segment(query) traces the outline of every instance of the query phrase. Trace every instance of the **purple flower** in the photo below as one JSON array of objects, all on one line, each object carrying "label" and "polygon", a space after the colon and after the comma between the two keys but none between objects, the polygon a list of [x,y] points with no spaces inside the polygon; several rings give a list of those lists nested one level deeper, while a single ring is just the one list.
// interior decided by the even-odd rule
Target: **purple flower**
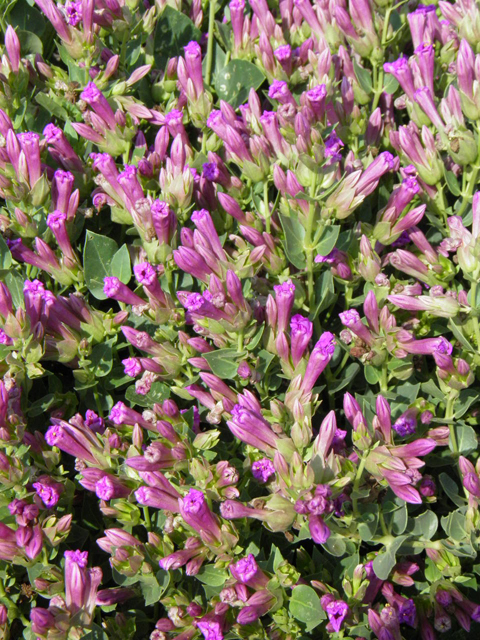
[{"label": "purple flower", "polygon": [[360,322],[360,316],[357,310],[351,309],[343,312],[339,313],[339,317],[341,321],[344,326],[350,327]]},{"label": "purple flower", "polygon": [[56,483],[51,485],[43,482],[37,482],[33,483],[33,487],[36,491],[38,496],[39,496],[46,507],[50,508],[55,506],[58,502],[60,496],[60,492],[58,488],[60,485]]},{"label": "purple flower", "polygon": [[86,568],[88,561],[88,552],[86,551],[83,552],[79,550],[74,551],[65,551],[63,556],[71,562],[77,564],[81,568]]},{"label": "purple flower", "polygon": [[328,616],[330,623],[335,632],[339,632],[343,622],[348,614],[349,608],[347,604],[342,600],[335,600],[326,605],[326,612]]},{"label": "purple flower", "polygon": [[323,519],[319,515],[311,514],[308,520],[309,528],[311,536],[314,542],[318,544],[324,544],[329,538],[331,534],[329,527],[324,523]]},{"label": "purple flower", "polygon": [[134,378],[138,376],[143,370],[142,366],[139,359],[134,357],[125,359],[121,361],[124,366],[124,373],[128,376]]},{"label": "purple flower", "polygon": [[217,182],[220,176],[220,172],[218,167],[216,163],[212,162],[208,163],[203,163],[203,171],[202,175],[208,180],[212,182]]},{"label": "purple flower", "polygon": [[291,354],[293,363],[295,367],[297,366],[304,354],[313,334],[313,323],[308,319],[299,314],[292,316],[290,323]]},{"label": "purple flower", "polygon": [[341,160],[341,156],[340,149],[345,145],[342,141],[337,135],[334,130],[327,138],[325,141],[325,158],[332,158],[332,162],[337,162]]},{"label": "purple flower", "polygon": [[421,481],[419,487],[419,491],[422,496],[426,497],[430,497],[435,495],[436,491],[436,484],[431,476],[424,476]]},{"label": "purple flower", "polygon": [[252,474],[256,479],[262,481],[260,482],[266,483],[271,475],[275,474],[275,469],[272,462],[267,458],[263,458],[257,461],[252,464]]},{"label": "purple flower", "polygon": [[270,425],[262,416],[238,404],[233,407],[231,412],[232,416],[231,420],[227,421],[227,425],[235,437],[242,441],[263,451],[269,452],[271,448],[275,450],[278,437],[272,430]]},{"label": "purple flower", "polygon": [[82,21],[82,1],[77,1],[75,2],[67,2],[65,5],[65,12],[67,16],[67,21],[71,26],[75,26]]},{"label": "purple flower", "polygon": [[205,501],[205,497],[202,491],[193,489],[191,489],[184,499],[183,504],[184,511],[188,514],[197,515],[201,512],[204,507]]},{"label": "purple flower", "polygon": [[224,637],[222,632],[222,628],[219,622],[214,620],[201,620],[197,623],[197,627],[201,632],[206,640],[223,640]]},{"label": "purple flower", "polygon": [[133,305],[144,305],[145,301],[133,292],[115,276],[109,277],[108,276],[104,278],[104,286],[103,291],[107,298],[112,298],[120,302]]},{"label": "purple flower", "polygon": [[220,540],[221,536],[220,526],[216,517],[209,508],[203,492],[192,488],[184,498],[179,500],[180,510],[182,516],[187,524],[200,533],[202,539],[210,543]]},{"label": "purple flower", "polygon": [[104,419],[97,415],[94,411],[90,409],[86,411],[84,423],[86,427],[88,427],[91,431],[99,433],[103,433],[105,429],[105,423]]},{"label": "purple flower", "polygon": [[480,498],[480,481],[478,477],[475,473],[470,472],[464,475],[463,480],[463,484],[467,491],[477,498]]},{"label": "purple flower", "polygon": [[402,437],[406,437],[415,433],[417,424],[416,415],[416,410],[408,410],[393,424],[393,428],[396,433]]},{"label": "purple flower", "polygon": [[335,350],[336,343],[334,335],[329,332],[324,332],[319,339],[310,355],[301,385],[302,392],[310,392],[314,386],[316,381],[331,359]]},{"label": "purple flower", "polygon": [[233,566],[236,575],[235,577],[242,582],[246,583],[253,578],[258,571],[258,566],[254,557],[253,554],[249,554],[247,557],[240,560]]},{"label": "purple flower", "polygon": [[416,617],[416,607],[414,601],[411,599],[407,599],[400,607],[398,613],[398,618],[400,623],[404,623],[411,627],[415,627]]}]

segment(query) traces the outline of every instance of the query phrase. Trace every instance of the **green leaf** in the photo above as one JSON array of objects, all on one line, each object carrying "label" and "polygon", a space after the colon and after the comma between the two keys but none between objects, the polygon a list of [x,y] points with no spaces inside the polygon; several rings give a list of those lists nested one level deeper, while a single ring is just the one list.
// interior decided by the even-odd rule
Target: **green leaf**
[{"label": "green leaf", "polygon": [[103,377],[109,374],[112,368],[113,361],[112,348],[108,343],[103,343],[95,346],[92,351],[90,358],[93,372],[96,377]]},{"label": "green leaf", "polygon": [[259,363],[256,370],[258,374],[262,377],[264,376],[274,358],[274,354],[273,354],[263,349],[258,352]]},{"label": "green leaf", "polygon": [[135,390],[135,385],[132,385],[126,389],[125,397],[130,403],[144,407],[151,407],[156,403],[162,402],[170,397],[170,389],[164,384],[158,381],[153,383],[149,392],[145,395],[137,394]]},{"label": "green leaf", "polygon": [[443,401],[446,399],[443,393],[433,381],[434,380],[430,380],[425,383],[422,383],[421,387],[423,393],[432,397],[438,400]]},{"label": "green leaf", "polygon": [[319,623],[327,617],[321,606],[320,599],[314,589],[306,585],[299,585],[293,589],[289,604],[289,610],[291,615],[297,620],[307,625],[307,631],[314,629]]},{"label": "green leaf", "polygon": [[142,593],[144,600],[144,606],[150,606],[154,604],[159,600],[161,596],[162,588],[154,576],[151,575],[147,577],[143,577],[140,582]]},{"label": "green leaf", "polygon": [[[460,394],[455,404],[455,412],[454,419],[459,419],[465,414],[472,404],[476,403],[480,398],[480,394],[472,389],[465,389],[460,392]],[[458,405],[458,411],[456,408]]]},{"label": "green leaf", "polygon": [[164,70],[169,59],[184,53],[183,48],[191,41],[199,41],[201,37],[201,32],[187,16],[167,5],[158,19],[154,37],[154,45],[155,67]]},{"label": "green leaf", "polygon": [[196,573],[196,579],[197,579],[204,584],[214,587],[218,587],[224,584],[228,577],[227,572],[221,570],[216,568],[212,565],[208,565],[203,567],[197,575]]},{"label": "green leaf", "polygon": [[10,251],[7,245],[2,236],[0,236],[0,269],[5,270],[9,269],[12,263],[12,256]]},{"label": "green leaf", "polygon": [[357,526],[360,537],[362,541],[369,541],[373,540],[379,523],[379,509],[378,504],[365,504],[360,507],[361,510],[360,515],[360,521]]},{"label": "green leaf", "polygon": [[457,541],[465,540],[468,536],[465,526],[465,516],[464,512],[465,508],[463,508],[452,512],[446,516],[441,517],[441,525],[447,535]]},{"label": "green leaf", "polygon": [[333,556],[338,557],[343,556],[346,552],[346,544],[342,536],[337,534],[331,534],[327,541],[322,546],[327,552]]},{"label": "green leaf", "polygon": [[394,76],[390,74],[386,74],[384,84],[383,91],[388,94],[393,94],[397,90],[399,86],[398,82]]},{"label": "green leaf", "polygon": [[[212,80],[213,84],[215,83],[216,75],[225,67],[226,55],[222,48],[221,48],[216,40],[213,47],[212,72]],[[205,76],[206,69],[207,63],[207,56],[205,56],[202,63],[202,67],[203,75]]]},{"label": "green leaf", "polygon": [[304,250],[305,229],[296,217],[279,215],[281,224],[284,232],[285,240],[285,252],[290,262],[298,269],[304,269],[306,266],[306,260]]},{"label": "green leaf", "polygon": [[239,359],[241,356],[236,349],[227,348],[213,351],[208,353],[204,353],[203,356],[207,361],[215,375],[222,379],[232,379],[236,377],[237,373]]},{"label": "green leaf", "polygon": [[382,372],[377,368],[370,365],[366,365],[364,369],[364,374],[367,381],[371,385],[377,384],[381,379]]},{"label": "green leaf", "polygon": [[86,634],[82,636],[82,640],[108,640],[107,634],[97,625],[93,624],[90,628],[91,630]]},{"label": "green leaf", "polygon": [[43,54],[43,47],[42,40],[34,33],[30,31],[18,30],[17,35],[20,41],[21,47],[21,51],[23,57],[29,54]]},{"label": "green leaf", "polygon": [[433,511],[427,511],[417,517],[410,519],[409,524],[411,528],[409,528],[411,534],[417,537],[422,537],[427,540],[430,540],[435,534],[438,528],[438,518]]},{"label": "green leaf", "polygon": [[445,170],[445,178],[449,189],[452,194],[457,197],[461,195],[461,190],[459,185],[457,179],[452,171]]},{"label": "green leaf", "polygon": [[452,331],[455,337],[462,345],[466,350],[472,353],[475,353],[475,350],[463,333],[461,327],[457,325],[453,319],[449,319],[448,323],[449,327]]},{"label": "green leaf", "polygon": [[66,110],[54,99],[45,94],[40,92],[35,97],[36,102],[45,109],[51,114],[60,119],[64,121],[68,118],[68,114]]},{"label": "green leaf", "polygon": [[353,62],[354,70],[355,74],[362,89],[368,94],[372,91],[372,78],[371,73],[362,67],[354,60]]},{"label": "green leaf", "polygon": [[443,471],[439,476],[439,480],[441,485],[443,489],[447,495],[457,507],[461,507],[465,505],[465,498],[459,495],[458,490],[458,486],[454,480]]},{"label": "green leaf", "polygon": [[405,540],[410,536],[407,535],[403,535],[398,537],[390,544],[386,548],[385,552],[378,554],[373,561],[373,569],[377,577],[382,580],[387,580],[392,570],[396,563],[396,553]]},{"label": "green leaf", "polygon": [[23,293],[24,279],[17,271],[10,269],[0,271],[0,281],[4,282],[8,288],[12,297],[12,300],[15,307],[20,307],[24,308],[24,297]]},{"label": "green leaf", "polygon": [[319,255],[323,256],[327,256],[334,248],[340,232],[340,226],[336,225],[330,225],[325,227],[324,231],[318,244],[315,248],[315,250]]},{"label": "green leaf", "polygon": [[403,504],[396,508],[390,513],[385,517],[388,526],[390,526],[393,535],[401,535],[405,530],[407,525],[408,517],[408,513],[406,503],[402,501]]},{"label": "green leaf", "polygon": [[123,283],[126,284],[131,280],[131,265],[130,256],[127,245],[125,243],[115,254],[112,259],[110,269],[110,275],[115,276]]},{"label": "green leaf", "polygon": [[236,59],[231,61],[215,75],[214,86],[219,99],[224,100],[236,108],[247,101],[250,89],[258,89],[264,81],[265,77],[261,70],[253,64],[245,60]]},{"label": "green leaf", "polygon": [[335,384],[331,385],[329,384],[328,390],[330,394],[336,393],[347,386],[350,385],[353,380],[360,370],[360,365],[357,363],[351,363],[342,373],[339,381]]},{"label": "green leaf", "polygon": [[[29,6],[22,0],[16,2],[13,8],[8,14],[8,23],[13,27],[21,30],[30,31],[41,37],[45,29],[45,21],[42,14],[33,6]],[[22,49],[22,55],[26,54]]]},{"label": "green leaf", "polygon": [[[477,437],[475,432],[473,428],[467,425],[456,425],[455,428],[457,441],[458,445],[458,449],[459,453],[463,455],[467,455],[477,449],[478,443]],[[450,449],[453,450],[450,441],[449,443]]]},{"label": "green leaf", "polygon": [[334,280],[330,268],[321,274],[316,280],[314,287],[315,287],[315,299],[317,303],[317,306],[313,315],[310,319],[313,320],[323,311],[333,304],[336,298]]},{"label": "green leaf", "polygon": [[87,231],[83,259],[85,279],[87,287],[94,297],[100,300],[104,300],[108,298],[103,292],[104,278],[111,275],[110,269],[113,258],[118,249],[117,243],[112,239],[105,236],[99,235],[91,231]]}]

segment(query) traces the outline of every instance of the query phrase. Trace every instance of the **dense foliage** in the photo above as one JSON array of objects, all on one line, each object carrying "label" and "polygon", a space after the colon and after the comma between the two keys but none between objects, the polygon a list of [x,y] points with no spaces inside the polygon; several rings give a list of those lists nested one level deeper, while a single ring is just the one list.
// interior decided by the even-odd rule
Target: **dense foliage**
[{"label": "dense foliage", "polygon": [[457,640],[479,634],[480,608],[476,601],[480,533],[480,461],[477,450],[480,350],[480,8],[471,0],[424,5],[388,0],[221,0],[69,0],[63,5],[52,0],[2,0],[0,25],[4,34],[0,78],[0,637],[13,640],[185,640],[432,639],[450,629]]}]

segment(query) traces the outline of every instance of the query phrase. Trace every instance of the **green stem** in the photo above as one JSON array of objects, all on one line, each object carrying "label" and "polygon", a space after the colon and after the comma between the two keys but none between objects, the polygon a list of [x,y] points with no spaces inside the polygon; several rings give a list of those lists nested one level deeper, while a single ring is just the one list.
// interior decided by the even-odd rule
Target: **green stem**
[{"label": "green stem", "polygon": [[350,354],[348,351],[346,351],[340,364],[337,368],[334,373],[334,378],[338,378],[339,375],[345,366],[348,360],[349,360]]},{"label": "green stem", "polygon": [[94,397],[97,409],[99,416],[103,418],[103,409],[100,400],[100,398],[98,390],[95,390],[94,395]]},{"label": "green stem", "polygon": [[358,500],[357,493],[359,489],[365,467],[367,456],[365,451],[357,469],[352,492],[352,503],[353,513],[354,517],[358,517]]},{"label": "green stem", "polygon": [[[474,315],[472,317],[475,335],[476,340],[477,344],[477,349],[480,349],[480,329],[478,316]],[[473,281],[471,288],[471,304],[473,311],[477,311],[476,297],[476,293],[478,285],[478,281]]]},{"label": "green stem", "polygon": [[211,77],[213,57],[214,31],[214,25],[216,6],[216,0],[210,0],[209,9],[208,34],[206,62],[205,81],[207,86],[209,86],[211,82]]},{"label": "green stem", "polygon": [[448,425],[450,433],[450,438],[454,456],[457,458],[458,456],[458,446],[455,431],[455,425],[451,421],[454,415],[454,404],[456,399],[455,395],[450,394],[447,398],[446,410],[445,415],[445,419],[450,421]]},{"label": "green stem", "polygon": [[477,184],[478,175],[480,168],[480,128],[477,124],[477,158],[473,167],[471,175],[469,179],[468,185],[466,193],[462,193],[462,202],[459,208],[455,213],[455,215],[462,216],[466,209],[472,197],[475,188]]},{"label": "green stem", "polygon": [[[311,201],[309,204],[309,212],[307,222],[305,237],[305,241],[307,277],[307,292],[310,309],[314,310],[315,302],[315,298],[313,274],[314,255],[313,255],[315,246],[313,245],[312,240],[316,209],[315,202]],[[310,189],[310,196],[314,199],[316,190],[317,176],[316,172],[314,172]]]},{"label": "green stem", "polygon": [[267,234],[271,232],[271,213],[269,203],[269,190],[268,179],[266,179],[263,186],[264,208],[265,224]]},{"label": "green stem", "polygon": [[4,587],[3,580],[0,580],[0,597],[6,597],[6,592]]},{"label": "green stem", "polygon": [[447,221],[448,217],[446,210],[446,204],[444,194],[444,187],[440,182],[436,184],[437,191],[438,201],[437,207],[441,214],[443,218],[445,225],[447,225]]},{"label": "green stem", "polygon": [[389,536],[390,534],[386,525],[383,513],[383,512],[380,508],[379,513],[379,522],[384,536]]},{"label": "green stem", "polygon": [[143,508],[143,512],[145,520],[147,531],[151,531],[152,529],[151,521],[149,512],[148,507],[149,506],[144,506]]},{"label": "green stem", "polygon": [[239,331],[237,337],[237,350],[239,353],[243,351],[244,345],[244,333],[243,329]]},{"label": "green stem", "polygon": [[374,98],[371,109],[372,113],[377,108],[381,95],[383,91],[383,81],[384,77],[383,64],[381,66],[377,77],[377,68],[376,64],[373,65],[374,75]]},{"label": "green stem", "polygon": [[383,363],[382,368],[382,373],[380,381],[380,388],[382,393],[384,393],[388,392],[388,363],[387,361]]}]

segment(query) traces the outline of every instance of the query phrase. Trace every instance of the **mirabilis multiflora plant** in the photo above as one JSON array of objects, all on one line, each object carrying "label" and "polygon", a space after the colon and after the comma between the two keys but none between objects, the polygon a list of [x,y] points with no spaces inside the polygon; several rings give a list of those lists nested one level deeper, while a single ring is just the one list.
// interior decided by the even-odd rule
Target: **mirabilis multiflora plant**
[{"label": "mirabilis multiflora plant", "polygon": [[478,633],[480,459],[477,452],[480,350],[480,8],[471,0],[424,5],[386,0],[181,1],[87,0],[65,2],[13,0],[0,18],[4,39],[0,68],[0,483],[0,638],[34,640],[132,640],[335,639],[430,640],[451,630],[459,640]]}]

